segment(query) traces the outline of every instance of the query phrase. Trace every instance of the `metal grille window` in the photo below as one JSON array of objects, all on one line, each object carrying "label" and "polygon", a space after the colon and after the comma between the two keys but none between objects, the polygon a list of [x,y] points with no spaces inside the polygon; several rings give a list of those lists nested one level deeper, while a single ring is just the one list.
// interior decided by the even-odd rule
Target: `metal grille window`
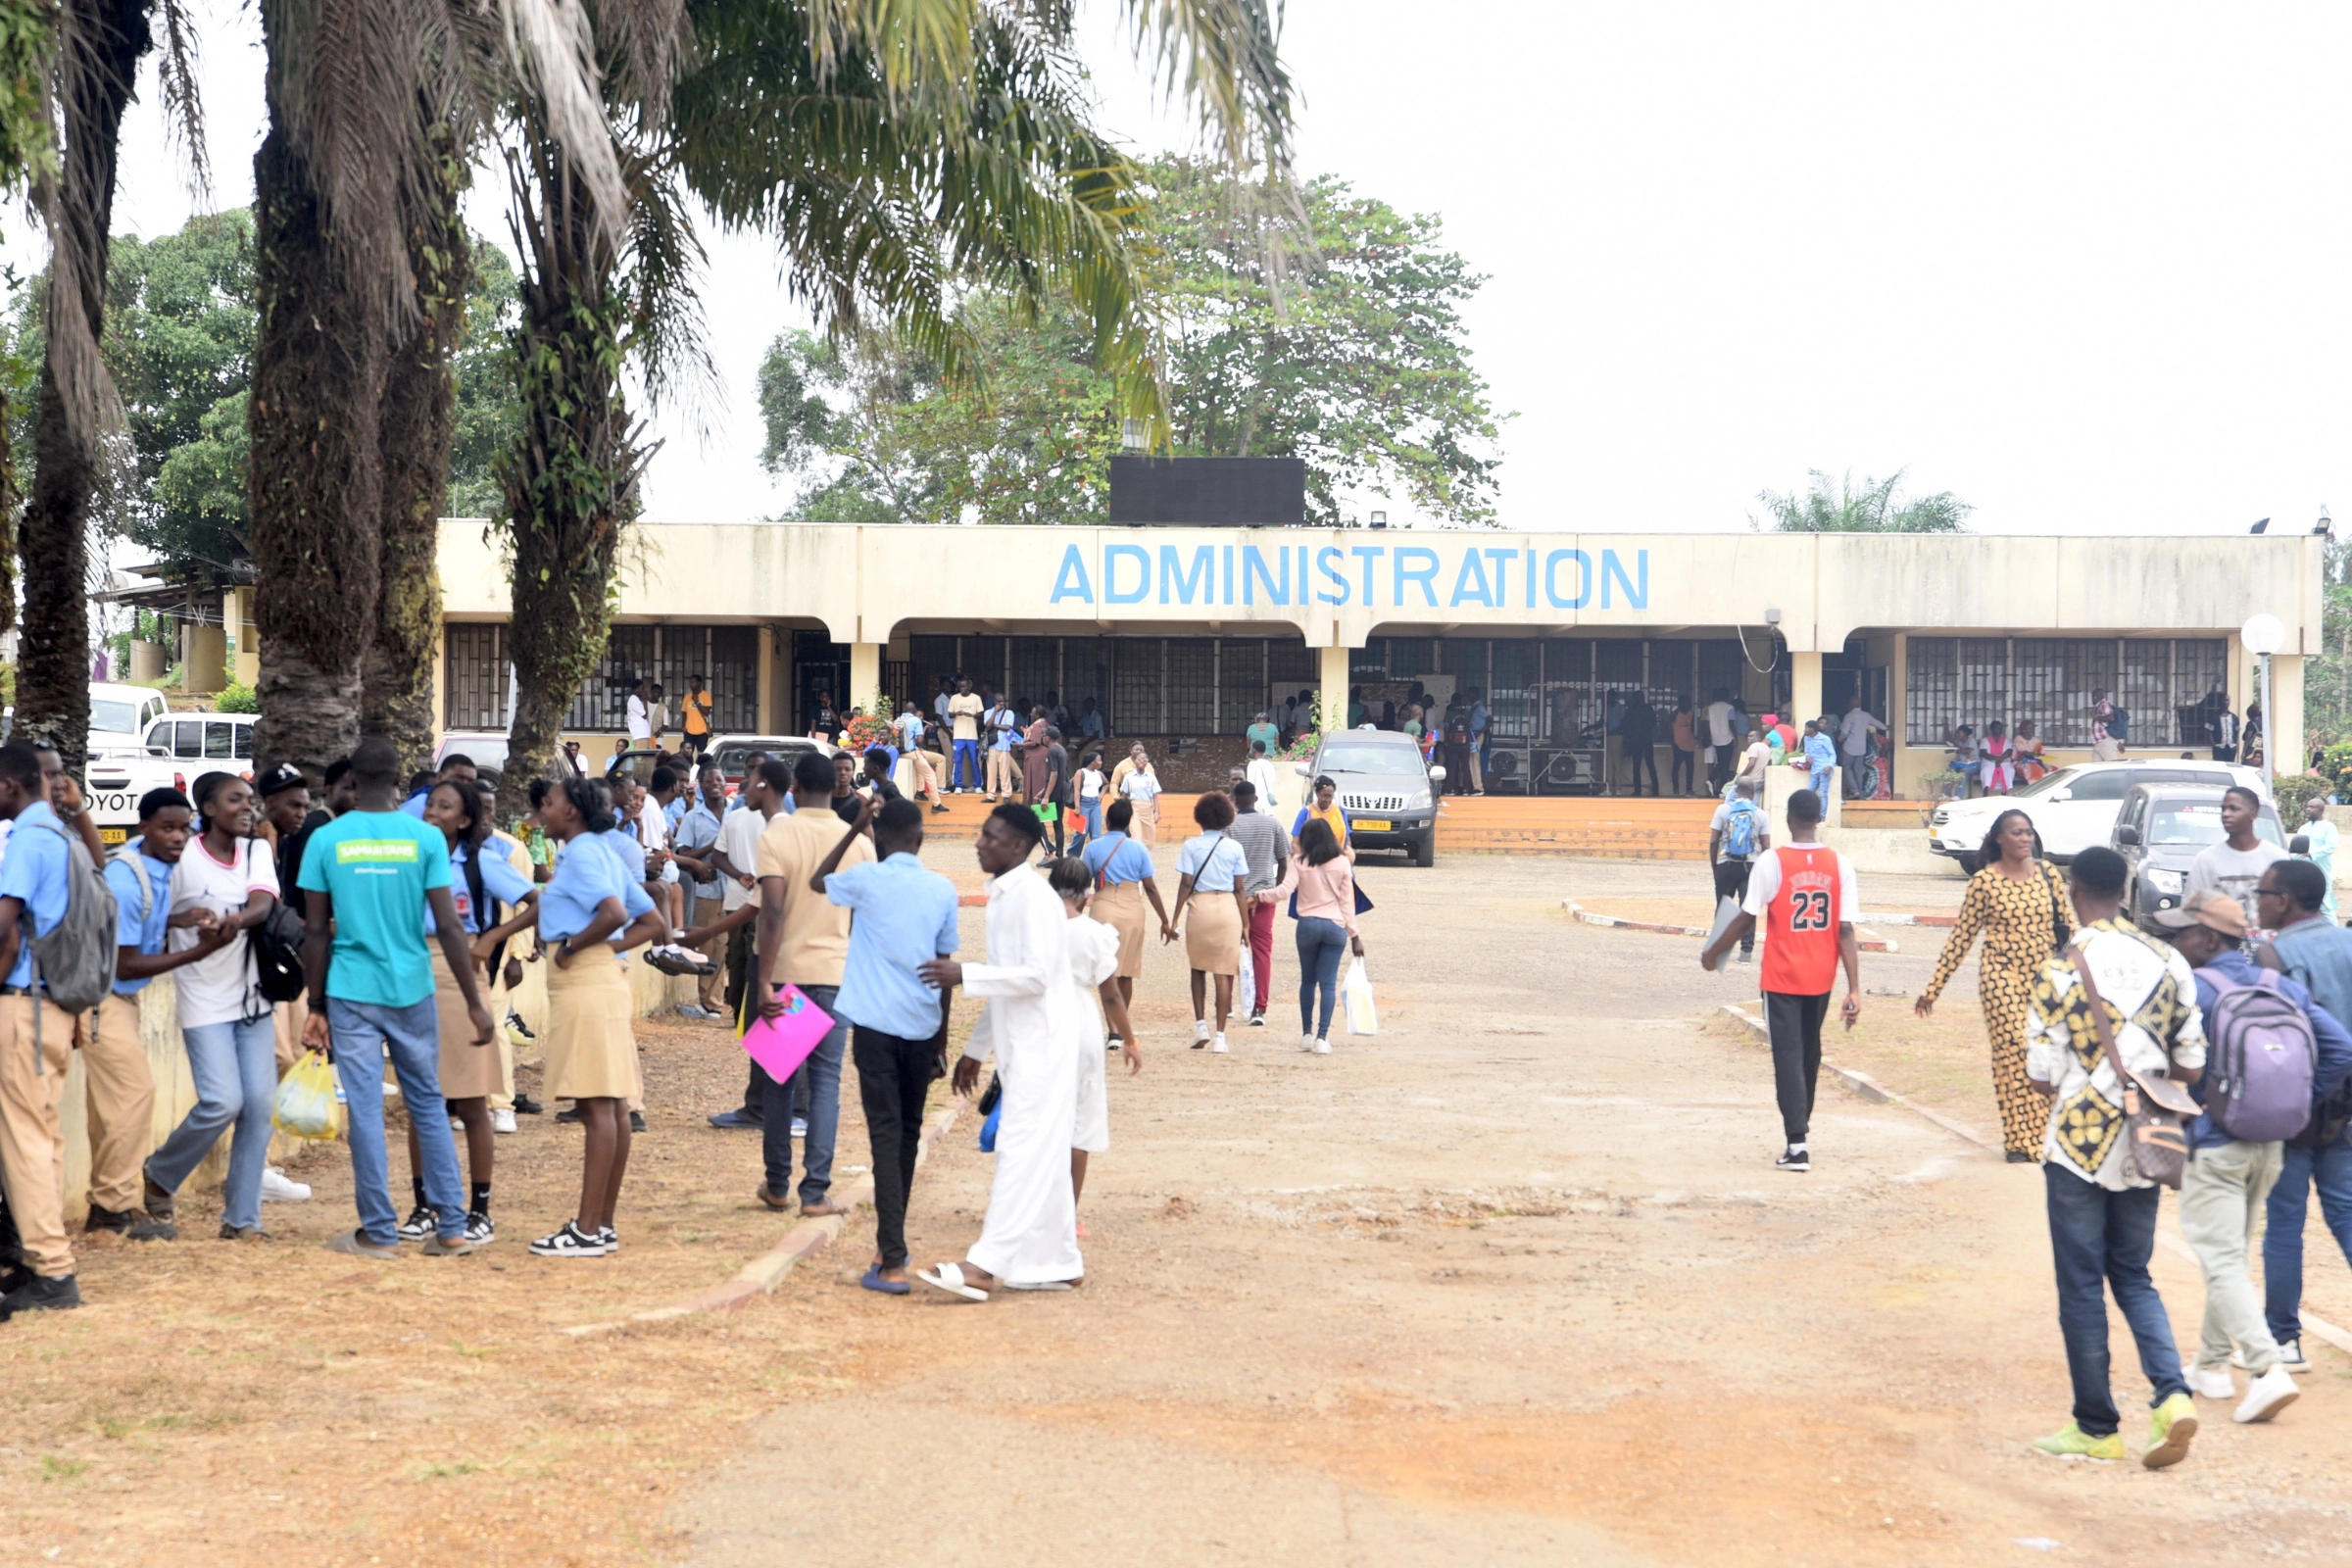
[{"label": "metal grille window", "polygon": [[1124,638],[1115,642],[1112,713],[1120,734],[1152,735],[1167,733],[1164,710],[1164,644],[1158,639]]},{"label": "metal grille window", "polygon": [[1658,715],[1657,732],[1661,745],[1671,742],[1671,716],[1679,707],[1690,700],[1694,667],[1695,643],[1689,640],[1658,639],[1648,642],[1648,662],[1645,690],[1648,701]]},{"label": "metal grille window", "polygon": [[1011,660],[1008,677],[1009,694],[1026,723],[1029,708],[1047,706],[1048,692],[1059,692],[1060,664],[1058,640],[1051,637],[1013,637],[1011,641]]},{"label": "metal grille window", "polygon": [[1533,737],[1538,683],[1540,678],[1539,643],[1533,640],[1494,640],[1493,647],[1490,733],[1494,739],[1525,740]]},{"label": "metal grille window", "polygon": [[1369,638],[1363,648],[1353,651],[1350,656],[1350,674],[1352,682],[1379,681],[1389,678],[1390,669],[1388,650],[1389,638]]},{"label": "metal grille window", "polygon": [[2081,748],[2089,746],[2092,710],[2101,691],[2130,712],[2130,744],[2142,748],[2200,744],[2206,694],[2225,681],[2227,645],[2221,640],[2081,638],[1966,639],[1913,637],[1908,640],[1904,738],[1907,745],[1941,745],[1952,726],[1965,724],[1980,737],[1989,721],[2034,721],[2038,737],[2051,747]]},{"label": "metal grille window", "polygon": [[1543,647],[1544,690],[1539,739],[1553,745],[1574,745],[1583,727],[1600,717],[1592,699],[1594,644],[1587,639],[1546,643]]},{"label": "metal grille window", "polygon": [[626,732],[626,702],[639,677],[652,674],[655,662],[654,627],[639,624],[612,627],[605,654],[573,698],[565,716],[564,728],[578,731]]},{"label": "metal grille window", "polygon": [[1741,693],[1748,664],[1738,639],[1703,641],[1698,646],[1698,668],[1696,698],[1702,705],[1713,701],[1720,690],[1729,697]]},{"label": "metal grille window", "polygon": [[1309,692],[1310,703],[1320,684],[1320,671],[1317,653],[1300,642],[1275,640],[1270,643],[1270,680],[1274,691],[1295,695],[1301,691]]},{"label": "metal grille window", "polygon": [[506,730],[511,723],[508,704],[510,669],[504,624],[452,622],[446,626],[444,645],[444,728],[452,730]]},{"label": "metal grille window", "polygon": [[1396,680],[1409,680],[1415,677],[1438,672],[1434,660],[1433,643],[1429,638],[1387,638],[1387,677]]},{"label": "metal grille window", "polygon": [[1644,645],[1642,641],[1622,640],[1601,640],[1594,643],[1595,681],[1601,690],[1604,707],[1609,694],[1629,695],[1642,686]]},{"label": "metal grille window", "polygon": [[1268,709],[1270,657],[1265,639],[1225,639],[1219,643],[1216,733],[1239,734],[1254,720],[1255,714]]},{"label": "metal grille window", "polygon": [[2018,639],[2013,642],[2014,694],[2010,707],[2012,726],[2031,720],[2046,746],[2086,747],[2091,744],[2090,728],[2096,693],[2117,691],[2117,646],[2112,639]]},{"label": "metal grille window", "polygon": [[1215,732],[1216,643],[1210,639],[1168,639],[1167,650],[1165,733],[1175,735],[1203,735]]},{"label": "metal grille window", "polygon": [[1061,693],[1075,726],[1089,697],[1096,701],[1098,711],[1107,715],[1110,710],[1110,642],[1106,638],[1062,638],[1061,661]]},{"label": "metal grille window", "polygon": [[663,686],[673,732],[682,722],[682,700],[691,677],[699,672],[708,678],[712,698],[712,726],[715,733],[750,731],[758,726],[759,628],[744,626],[671,625],[621,625],[612,627],[604,657],[574,696],[565,715],[564,728],[585,731],[625,732],[627,697],[639,678],[648,676]]}]

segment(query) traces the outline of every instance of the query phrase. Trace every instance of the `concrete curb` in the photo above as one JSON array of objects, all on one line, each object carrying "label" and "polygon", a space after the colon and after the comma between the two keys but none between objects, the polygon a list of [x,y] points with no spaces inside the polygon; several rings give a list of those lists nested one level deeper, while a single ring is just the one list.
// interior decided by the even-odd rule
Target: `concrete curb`
[{"label": "concrete curb", "polygon": [[[2000,1148],[1969,1128],[1882,1086],[1865,1074],[1837,1065],[1825,1054],[1822,1065],[1831,1068],[1866,1099],[1898,1104],[1993,1154],[2002,1152]],[[2305,1331],[2352,1356],[2352,1334],[2305,1311],[2300,1316]],[[2196,1266],[2195,1252],[2182,1239],[2159,1229],[2155,1240],[2169,1250]],[[1769,1039],[1767,1024],[1734,1004],[1723,1004],[1720,1010],[1746,1025],[1760,1036]]]},{"label": "concrete curb", "polygon": [[[772,1292],[801,1260],[826,1248],[858,1208],[872,1201],[873,1184],[870,1174],[829,1196],[852,1213],[797,1222],[770,1250],[746,1263],[732,1279],[671,1304],[633,1313],[624,1318],[564,1328],[565,1335],[583,1337],[715,1310],[730,1310]],[[918,1170],[937,1139],[945,1135],[960,1115],[961,1102],[954,1100],[925,1125],[917,1154]]]},{"label": "concrete curb", "polygon": [[[1629,930],[1704,939],[1708,934],[1707,928],[1639,921],[1598,913],[1588,909],[1572,899],[1563,899],[1562,906],[1576,921],[1597,927]],[[1858,947],[1863,952],[1892,953],[1901,951],[1892,940],[1866,933],[1858,937]],[[1857,923],[1858,932],[1864,929]]]}]

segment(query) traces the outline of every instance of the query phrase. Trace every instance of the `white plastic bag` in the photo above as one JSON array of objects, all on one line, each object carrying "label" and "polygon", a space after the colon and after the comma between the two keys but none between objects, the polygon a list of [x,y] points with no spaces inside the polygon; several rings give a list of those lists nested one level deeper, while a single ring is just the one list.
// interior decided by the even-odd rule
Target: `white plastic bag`
[{"label": "white plastic bag", "polygon": [[1364,959],[1357,956],[1351,960],[1341,984],[1341,996],[1348,1035],[1370,1037],[1377,1034],[1377,1016],[1372,989]]},{"label": "white plastic bag", "polygon": [[1246,927],[1239,955],[1239,966],[1234,989],[1234,1012],[1246,1020],[1253,1006],[1255,994],[1253,954]]}]

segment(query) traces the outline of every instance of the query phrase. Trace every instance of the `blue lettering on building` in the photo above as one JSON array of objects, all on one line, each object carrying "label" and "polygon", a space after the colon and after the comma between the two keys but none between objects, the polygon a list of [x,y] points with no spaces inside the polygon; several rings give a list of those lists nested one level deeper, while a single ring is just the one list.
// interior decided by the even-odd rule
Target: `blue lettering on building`
[{"label": "blue lettering on building", "polygon": [[1245,606],[1256,604],[1255,590],[1262,585],[1268,605],[1290,605],[1291,554],[1290,549],[1277,547],[1277,555],[1281,568],[1279,578],[1269,569],[1259,547],[1248,544],[1242,548],[1242,601]]},{"label": "blue lettering on building", "polygon": [[[1437,584],[1446,563],[1439,549],[1416,545],[1235,545],[1158,546],[1156,571],[1151,547],[1122,543],[1103,547],[1102,594],[1098,598],[1082,546],[1065,545],[1048,603],[1128,605],[1155,602],[1206,608],[1320,605],[1403,610],[1441,607]],[[1555,549],[1473,546],[1463,549],[1454,564],[1445,608],[1585,610],[1598,597],[1598,609],[1646,610],[1649,606],[1648,551],[1631,551],[1632,564],[1616,550]],[[1390,559],[1389,594],[1378,594],[1382,557]]]},{"label": "blue lettering on building", "polygon": [[1065,599],[1075,599],[1083,603],[1094,604],[1095,597],[1082,555],[1077,544],[1067,545],[1049,604],[1057,605]]},{"label": "blue lettering on building", "polygon": [[[1112,545],[1106,549],[1104,556],[1104,603],[1113,605],[1142,603],[1150,591],[1152,576],[1151,556],[1145,548],[1132,545]],[[1137,583],[1132,591],[1123,590],[1119,583],[1121,562],[1132,559],[1137,568]]]},{"label": "blue lettering on building", "polygon": [[1639,610],[1647,608],[1648,595],[1647,553],[1644,549],[1637,553],[1638,584],[1627,577],[1618,554],[1613,550],[1604,550],[1602,554],[1601,608],[1611,608],[1611,582],[1624,589],[1627,608]]},{"label": "blue lettering on building", "polygon": [[1336,546],[1324,546],[1316,555],[1317,567],[1329,586],[1318,590],[1316,597],[1317,602],[1335,606],[1348,605],[1349,598],[1349,584],[1336,564],[1344,562],[1344,552]]},{"label": "blue lettering on building", "polygon": [[1204,605],[1216,604],[1215,551],[1213,546],[1202,545],[1196,550],[1189,572],[1183,567],[1177,546],[1161,546],[1159,553],[1159,581],[1158,604],[1169,604],[1171,591],[1179,594],[1178,603],[1193,605],[1197,594]]}]

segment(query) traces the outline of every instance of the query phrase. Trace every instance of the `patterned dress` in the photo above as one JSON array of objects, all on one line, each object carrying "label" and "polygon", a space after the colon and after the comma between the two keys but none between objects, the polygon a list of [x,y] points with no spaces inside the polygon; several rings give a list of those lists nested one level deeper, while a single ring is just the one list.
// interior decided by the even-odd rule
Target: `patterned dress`
[{"label": "patterned dress", "polygon": [[1922,997],[1933,1004],[1981,935],[1985,945],[1980,963],[1980,1002],[1989,1038],[1993,1085],[2007,1152],[2036,1156],[2045,1137],[2046,1102],[2031,1088],[2026,1071],[2028,1010],[2038,968],[2071,934],[2072,923],[2065,889],[2053,867],[2037,863],[2035,875],[2022,882],[2008,876],[1995,864],[1976,873],[1969,883],[1957,921]]}]

